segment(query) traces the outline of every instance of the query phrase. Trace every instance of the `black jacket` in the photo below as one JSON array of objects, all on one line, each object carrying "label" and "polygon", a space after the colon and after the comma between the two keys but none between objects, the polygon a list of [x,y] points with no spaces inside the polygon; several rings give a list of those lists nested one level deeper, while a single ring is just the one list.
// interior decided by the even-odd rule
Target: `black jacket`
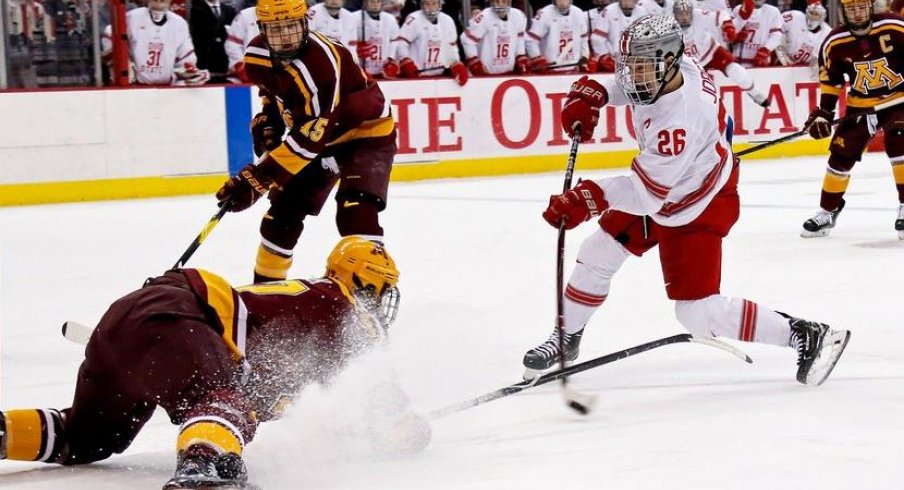
[{"label": "black jacket", "polygon": [[224,45],[227,37],[226,26],[230,24],[236,15],[235,9],[221,1],[219,6],[220,12],[220,18],[216,17],[212,9],[205,0],[197,0],[192,3],[189,18],[190,32],[197,56],[199,69],[208,69],[214,79],[228,71],[228,58],[225,52]]}]

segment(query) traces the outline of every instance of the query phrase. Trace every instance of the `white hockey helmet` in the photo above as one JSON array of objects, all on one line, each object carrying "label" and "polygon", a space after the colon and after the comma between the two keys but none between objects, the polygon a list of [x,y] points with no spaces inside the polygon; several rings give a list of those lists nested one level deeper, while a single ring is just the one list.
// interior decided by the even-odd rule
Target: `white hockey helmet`
[{"label": "white hockey helmet", "polygon": [[344,6],[344,0],[323,0],[324,6],[331,16],[336,17],[338,16],[340,11]]},{"label": "white hockey helmet", "polygon": [[623,13],[626,17],[630,17],[633,13],[636,6],[636,0],[619,0],[618,2],[621,9]]},{"label": "white hockey helmet", "polygon": [[147,9],[157,12],[165,12],[169,10],[171,5],[171,0],[147,0]]},{"label": "white hockey helmet", "polygon": [[634,105],[650,105],[658,99],[666,85],[676,76],[680,69],[680,63],[684,52],[683,31],[673,16],[663,15],[652,15],[639,18],[630,24],[621,35],[616,66],[616,80],[619,86]]},{"label": "white hockey helmet", "polygon": [[694,7],[692,0],[676,0],[676,1],[673,7],[673,15],[682,29],[686,31],[691,25],[693,21]]},{"label": "white hockey helmet", "polygon": [[827,14],[825,7],[817,1],[818,2],[812,2],[807,6],[806,10],[807,26],[809,30],[816,31],[825,21]]},{"label": "white hockey helmet", "polygon": [[363,0],[363,8],[367,14],[376,19],[379,18],[380,14],[383,10],[383,0]]}]

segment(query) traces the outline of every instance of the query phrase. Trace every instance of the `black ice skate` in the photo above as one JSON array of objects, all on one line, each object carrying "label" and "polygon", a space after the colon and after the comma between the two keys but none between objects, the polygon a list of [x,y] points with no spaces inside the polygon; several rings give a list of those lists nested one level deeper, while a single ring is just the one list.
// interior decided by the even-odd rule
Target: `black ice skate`
[{"label": "black ice skate", "polygon": [[[557,327],[553,332],[549,339],[538,346],[528,351],[524,356],[523,363],[526,368],[523,377],[527,380],[535,378],[543,371],[547,370],[556,365],[559,361],[559,330]],[[578,357],[579,351],[579,347],[583,332],[582,328],[581,330],[573,334],[569,334],[565,333],[562,338],[562,344],[564,349],[566,362],[574,361]]]},{"label": "black ice skate", "polygon": [[828,235],[831,229],[835,226],[837,218],[845,205],[845,201],[842,199],[838,208],[833,211],[828,211],[821,209],[817,212],[815,216],[807,220],[803,225],[803,229],[800,236],[806,238],[817,237],[824,237]]},{"label": "black ice skate", "polygon": [[827,379],[844,350],[850,338],[850,332],[846,330],[833,331],[828,325],[792,317],[789,321],[792,330],[790,344],[798,351],[798,364],[797,379],[800,383],[813,386],[819,386]]},{"label": "black ice skate", "polygon": [[164,485],[163,490],[190,489],[242,490],[253,488],[247,484],[247,472],[241,457],[236,452],[213,456],[201,455],[180,456],[174,477]]},{"label": "black ice skate", "polygon": [[5,417],[4,413],[0,410],[0,460],[6,459],[6,430]]},{"label": "black ice skate", "polygon": [[895,223],[895,230],[897,231],[899,240],[904,240],[904,203],[899,205],[897,216]]}]

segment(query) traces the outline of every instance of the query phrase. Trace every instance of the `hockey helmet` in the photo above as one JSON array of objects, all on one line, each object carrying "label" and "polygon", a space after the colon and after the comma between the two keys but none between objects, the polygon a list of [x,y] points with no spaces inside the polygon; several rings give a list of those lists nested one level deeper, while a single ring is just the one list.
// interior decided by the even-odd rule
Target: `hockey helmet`
[{"label": "hockey helmet", "polygon": [[511,6],[511,0],[490,0],[490,5],[497,16],[502,19],[507,19]]},{"label": "hockey helmet", "polygon": [[338,17],[340,11],[344,6],[344,0],[324,0],[323,2],[326,9],[330,15],[334,17]]},{"label": "hockey helmet", "polygon": [[676,0],[673,9],[673,15],[682,29],[686,31],[691,25],[693,21],[694,9],[694,3],[690,0]]},{"label": "hockey helmet", "polygon": [[672,16],[662,15],[651,15],[639,18],[630,24],[621,35],[616,66],[616,82],[632,103],[636,105],[648,105],[654,103],[661,95],[665,87],[679,72],[684,49],[682,28]]},{"label": "hockey helmet", "polygon": [[384,326],[390,325],[397,315],[400,295],[397,286],[399,274],[393,259],[380,244],[357,236],[350,236],[341,239],[327,259],[326,276],[348,289],[359,303],[380,319]]},{"label": "hockey helmet", "polygon": [[294,58],[303,46],[307,39],[308,29],[306,16],[307,12],[307,5],[305,0],[259,0],[256,7],[256,13],[260,31],[272,54],[278,58],[286,60]]},{"label": "hockey helmet", "polygon": [[754,0],[754,4],[756,8],[760,8],[761,7],[767,3],[766,0]]},{"label": "hockey helmet", "polygon": [[867,34],[872,26],[872,18],[874,7],[872,0],[840,0],[841,7],[840,14],[843,24],[847,26],[851,33],[857,36],[863,36]]},{"label": "hockey helmet", "polygon": [[436,23],[442,4],[441,0],[420,0],[420,8],[427,19],[432,23]]},{"label": "hockey helmet", "polygon": [[816,2],[810,2],[806,9],[807,28],[811,31],[816,31],[825,21],[827,14],[825,7],[817,0]]},{"label": "hockey helmet", "polygon": [[553,0],[552,4],[561,15],[567,15],[570,13],[572,5],[572,0]]}]

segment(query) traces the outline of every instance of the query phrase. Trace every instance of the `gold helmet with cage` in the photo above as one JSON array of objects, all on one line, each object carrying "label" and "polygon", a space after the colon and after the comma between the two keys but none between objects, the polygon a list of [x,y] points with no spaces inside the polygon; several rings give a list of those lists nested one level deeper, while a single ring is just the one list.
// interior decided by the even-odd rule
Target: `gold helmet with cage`
[{"label": "gold helmet with cage", "polygon": [[256,7],[257,20],[260,31],[273,55],[281,59],[290,59],[294,58],[306,42],[308,33],[307,16],[307,5],[305,0],[259,0]]},{"label": "gold helmet with cage", "polygon": [[394,261],[381,244],[356,236],[342,238],[330,254],[327,260],[326,276],[347,288],[358,301],[373,314],[378,315],[386,327],[395,319],[399,304],[399,292],[396,286],[399,278],[399,273]]},{"label": "gold helmet with cage", "polygon": [[874,11],[874,5],[872,0],[840,0],[840,13],[841,21],[850,31],[854,36],[863,36],[867,34],[872,27],[872,18]]}]

